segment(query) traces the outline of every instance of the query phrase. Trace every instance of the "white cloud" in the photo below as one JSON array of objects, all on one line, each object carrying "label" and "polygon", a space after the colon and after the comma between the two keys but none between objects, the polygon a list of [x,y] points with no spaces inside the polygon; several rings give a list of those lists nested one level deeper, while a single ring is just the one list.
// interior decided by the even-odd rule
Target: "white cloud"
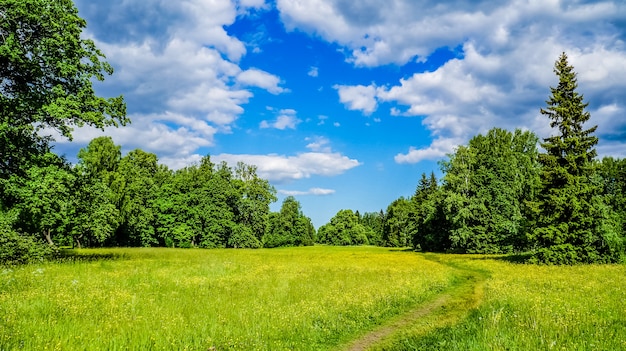
[{"label": "white cloud", "polygon": [[258,8],[264,8],[266,5],[265,0],[238,0],[239,5],[243,7]]},{"label": "white cloud", "polygon": [[[613,90],[622,91],[625,87],[626,69],[613,66],[616,56],[626,63],[626,53],[610,52],[582,53],[576,48],[566,48],[548,39],[538,43],[538,38],[519,39],[516,48],[496,54],[479,52],[471,42],[464,46],[465,58],[452,60],[433,72],[419,73],[386,90],[378,90],[377,99],[409,106],[402,114],[408,116],[420,116],[423,123],[435,138],[431,145],[423,149],[410,149],[409,154],[396,156],[396,162],[416,162],[425,158],[433,158],[445,152],[437,143],[465,143],[473,135],[485,132],[493,126],[510,129],[525,128],[535,131],[543,138],[553,133],[546,117],[539,114],[539,109],[545,106],[545,100],[550,94],[549,87],[557,84],[557,77],[551,72],[554,62],[562,50],[570,53],[570,60],[579,74],[579,89],[591,103],[592,123],[602,126],[597,130],[603,140],[602,135],[609,136],[613,131],[626,131],[626,123],[622,122],[624,102],[620,103]],[[585,73],[585,61],[601,62],[608,57],[611,73],[619,78],[612,83],[608,79],[600,83],[594,74]],[[593,68],[601,77],[607,68]]]},{"label": "white cloud", "polygon": [[306,191],[290,190],[283,190],[285,189],[278,190],[278,193],[288,196],[296,196],[311,195],[322,196],[334,194],[336,191],[333,189],[316,188],[312,188]]},{"label": "white cloud", "polygon": [[302,121],[297,118],[297,112],[292,109],[284,109],[279,111],[278,115],[275,120],[271,122],[264,119],[259,125],[260,129],[265,129],[272,128],[281,130],[290,129],[296,129],[296,126]]},{"label": "white cloud", "polygon": [[249,69],[242,72],[237,76],[237,81],[243,85],[260,87],[268,91],[273,94],[279,94],[287,91],[279,86],[280,80],[277,76],[273,75],[261,70],[255,69]]},{"label": "white cloud", "polygon": [[359,85],[355,86],[335,85],[334,88],[338,91],[341,102],[350,110],[359,110],[368,115],[374,112],[377,108],[378,104],[377,103],[376,96],[377,88],[373,85],[367,86]]},{"label": "white cloud", "polygon": [[312,77],[318,77],[319,72],[318,71],[318,67],[312,66],[309,70],[307,74]]},{"label": "white cloud", "polygon": [[[567,37],[568,32],[581,33],[594,26],[602,30],[610,26],[610,21],[618,21],[624,18],[626,7],[618,2],[608,1],[598,1],[594,3],[551,1],[509,1],[495,2],[486,0],[474,2],[460,1],[435,2],[429,1],[398,0],[387,2],[382,7],[378,1],[314,0],[305,2],[297,0],[277,0],[277,6],[287,29],[296,29],[320,36],[330,42],[336,42],[350,50],[349,60],[360,66],[375,66],[391,63],[403,64],[416,58],[424,61],[437,47],[454,47],[468,38],[474,38],[487,45],[494,43],[515,45],[515,38],[525,32],[542,32],[549,37],[555,30]],[[588,37],[580,45],[594,42]]]},{"label": "white cloud", "polygon": [[304,140],[309,141],[311,142],[305,146],[307,147],[307,148],[315,152],[331,152],[330,141],[330,140],[324,137],[313,137],[311,138],[307,138]]},{"label": "white cloud", "polygon": [[318,117],[318,121],[317,125],[324,125],[326,121],[328,118],[328,116],[323,115],[319,115]]},{"label": "white cloud", "polygon": [[[122,128],[107,128],[103,131],[93,127],[85,127],[77,129],[73,134],[73,143],[85,145],[95,138],[102,136],[111,136],[116,144],[121,145],[127,151],[138,148],[148,152],[153,152],[159,156],[159,161],[173,169],[181,168],[199,160],[202,157],[193,153],[200,147],[214,146],[214,135],[218,132],[217,129],[200,120],[182,115],[167,112],[161,115],[154,114],[150,115],[133,114],[129,116],[133,122]],[[70,142],[55,132],[52,132],[59,145],[66,145]]]},{"label": "white cloud", "polygon": [[419,149],[412,147],[411,146],[407,154],[397,154],[394,158],[395,162],[400,163],[417,163],[424,160],[438,160],[453,152],[456,146],[457,146],[462,142],[451,138],[440,138],[433,141],[431,145],[425,148]]},{"label": "white cloud", "polygon": [[[265,0],[240,0],[235,2],[227,0],[183,0],[175,2],[156,0],[113,0],[95,5],[85,0],[77,0],[78,7],[89,23],[87,35],[93,39],[117,71],[98,87],[107,95],[124,94],[132,124],[120,129],[107,129],[107,133],[125,147],[136,146],[150,152],[158,152],[162,160],[193,160],[198,147],[213,146],[215,133],[230,133],[233,125],[244,111],[244,107],[254,95],[247,87],[258,87],[275,94],[287,92],[280,84],[280,78],[267,72],[254,68],[242,70],[237,62],[246,54],[246,47],[239,39],[228,34],[224,28],[250,9],[266,8]],[[86,128],[75,131],[81,135],[101,135],[97,131]],[[282,119],[276,125],[290,128],[294,122]],[[78,136],[77,143],[90,141]],[[172,165],[179,162],[165,161]]]},{"label": "white cloud", "polygon": [[239,160],[247,164],[256,165],[259,176],[274,182],[281,182],[309,178],[313,176],[336,176],[360,165],[359,161],[350,158],[339,153],[311,152],[306,152],[292,156],[273,154],[265,155],[237,154],[222,154],[211,157],[218,162],[225,161],[231,165],[236,165]]},{"label": "white cloud", "polygon": [[380,7],[373,1],[319,0],[304,2],[293,0],[278,0],[277,5],[288,29],[309,32],[347,48],[347,60],[358,66],[378,66],[391,63],[402,64],[415,60],[424,62],[439,48],[463,48],[456,57],[431,72],[417,73],[389,86],[381,86],[379,81],[368,85],[336,85],[340,101],[350,110],[357,110],[369,116],[383,103],[390,104],[390,115],[421,118],[426,129],[430,131],[433,142],[425,147],[411,147],[408,152],[396,155],[396,162],[414,162],[443,156],[456,145],[467,142],[471,136],[485,132],[492,127],[531,129],[544,138],[552,132],[545,117],[538,114],[550,93],[549,87],[557,84],[552,68],[560,53],[566,52],[579,75],[579,90],[590,103],[593,124],[603,123],[598,130],[601,140],[598,150],[609,150],[601,144],[626,133],[626,123],[621,123],[626,104],[622,95],[626,85],[626,58],[625,31],[626,5],[613,1],[598,1],[594,3],[550,1],[465,2],[459,1],[433,3],[428,1],[397,0]]}]

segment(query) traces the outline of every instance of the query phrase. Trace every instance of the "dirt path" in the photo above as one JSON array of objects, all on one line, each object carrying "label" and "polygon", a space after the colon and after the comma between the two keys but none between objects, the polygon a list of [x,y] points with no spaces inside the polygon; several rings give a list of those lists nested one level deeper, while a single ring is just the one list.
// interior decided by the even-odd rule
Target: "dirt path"
[{"label": "dirt path", "polygon": [[350,351],[354,351],[367,350],[387,337],[416,323],[422,318],[428,317],[429,315],[436,314],[438,319],[445,320],[456,320],[466,315],[469,311],[478,307],[482,300],[483,288],[483,284],[486,278],[485,274],[480,272],[464,269],[456,266],[454,267],[460,270],[461,276],[466,279],[461,283],[440,295],[436,299],[418,307],[417,309],[413,310],[385,325],[383,325],[347,345],[343,350]]},{"label": "dirt path", "polygon": [[451,297],[448,293],[439,297],[435,300],[415,310],[408,313],[408,314],[388,325],[385,325],[365,335],[351,344],[346,350],[351,351],[360,351],[369,349],[372,346],[379,341],[390,335],[396,331],[413,323],[419,319],[427,315],[444,306]]}]

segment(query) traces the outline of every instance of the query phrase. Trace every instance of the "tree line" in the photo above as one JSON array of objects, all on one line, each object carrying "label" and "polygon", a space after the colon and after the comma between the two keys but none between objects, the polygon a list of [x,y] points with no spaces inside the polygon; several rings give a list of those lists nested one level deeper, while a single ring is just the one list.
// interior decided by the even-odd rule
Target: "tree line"
[{"label": "tree line", "polygon": [[[375,230],[386,246],[410,246],[425,251],[493,254],[528,253],[531,261],[552,264],[599,263],[624,261],[626,241],[626,160],[608,157],[598,161],[595,146],[599,139],[593,135],[597,127],[584,128],[590,117],[582,95],[577,92],[576,75],[564,52],[556,62],[554,70],[559,79],[557,87],[552,88],[546,107],[539,112],[547,117],[556,134],[541,141],[533,132],[517,129],[513,132],[497,128],[476,136],[440,163],[444,175],[440,182],[432,175],[422,174],[414,194],[409,198],[401,197],[390,204],[385,213],[381,213],[369,231]],[[347,215],[344,209],[327,225],[339,229],[334,239],[325,239],[330,243],[348,243],[341,238],[355,232],[354,218],[336,223]]]},{"label": "tree line", "polygon": [[94,139],[77,154],[78,163],[73,166],[50,152],[44,156],[50,160],[43,166],[35,165],[25,170],[25,175],[12,177],[4,189],[3,204],[3,218],[8,228],[24,235],[43,239],[51,246],[93,247],[106,246],[147,246],[225,248],[251,248],[302,245],[312,245],[315,239],[315,231],[310,219],[303,214],[300,203],[292,197],[285,198],[280,212],[270,213],[269,205],[276,200],[276,191],[267,181],[258,177],[255,166],[240,163],[232,169],[226,163],[214,164],[207,155],[197,164],[173,171],[158,162],[156,155],[139,149],[131,151],[122,157],[121,146],[115,144],[109,136]]}]

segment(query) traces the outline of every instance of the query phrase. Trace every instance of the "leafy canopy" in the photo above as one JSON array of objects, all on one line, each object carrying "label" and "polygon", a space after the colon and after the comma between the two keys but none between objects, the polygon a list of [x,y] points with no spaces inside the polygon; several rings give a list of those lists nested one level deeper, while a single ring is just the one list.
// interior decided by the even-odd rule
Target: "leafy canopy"
[{"label": "leafy canopy", "polygon": [[42,129],[58,131],[63,136],[71,139],[72,126],[88,125],[99,127],[124,125],[130,121],[126,117],[126,107],[122,96],[107,99],[97,96],[92,85],[93,78],[102,82],[105,76],[113,73],[113,68],[104,60],[104,55],[96,47],[92,40],[81,38],[81,33],[87,23],[79,16],[76,8],[71,0],[0,0],[0,178],[7,178],[11,174],[23,172],[38,156],[47,151],[50,137],[41,137]]}]

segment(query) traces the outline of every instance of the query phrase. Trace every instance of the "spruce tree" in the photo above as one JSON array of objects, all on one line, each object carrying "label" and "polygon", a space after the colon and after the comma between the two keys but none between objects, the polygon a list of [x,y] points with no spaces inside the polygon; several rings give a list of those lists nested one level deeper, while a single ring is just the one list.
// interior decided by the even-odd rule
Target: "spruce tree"
[{"label": "spruce tree", "polygon": [[569,264],[613,261],[617,258],[615,250],[615,237],[605,222],[605,211],[600,195],[601,189],[596,179],[595,164],[597,137],[593,135],[597,126],[585,129],[585,124],[590,118],[590,113],[585,110],[589,104],[583,101],[583,95],[577,92],[577,78],[573,68],[568,62],[567,54],[563,53],[556,62],[554,70],[559,79],[557,87],[551,89],[551,95],[547,101],[547,107],[539,111],[550,119],[550,126],[559,131],[556,135],[546,138],[541,145],[545,151],[537,156],[542,168],[541,178],[542,189],[535,204],[535,209],[537,216],[536,228],[529,236],[530,240],[536,244],[536,249],[533,259],[538,262],[553,264]]}]

